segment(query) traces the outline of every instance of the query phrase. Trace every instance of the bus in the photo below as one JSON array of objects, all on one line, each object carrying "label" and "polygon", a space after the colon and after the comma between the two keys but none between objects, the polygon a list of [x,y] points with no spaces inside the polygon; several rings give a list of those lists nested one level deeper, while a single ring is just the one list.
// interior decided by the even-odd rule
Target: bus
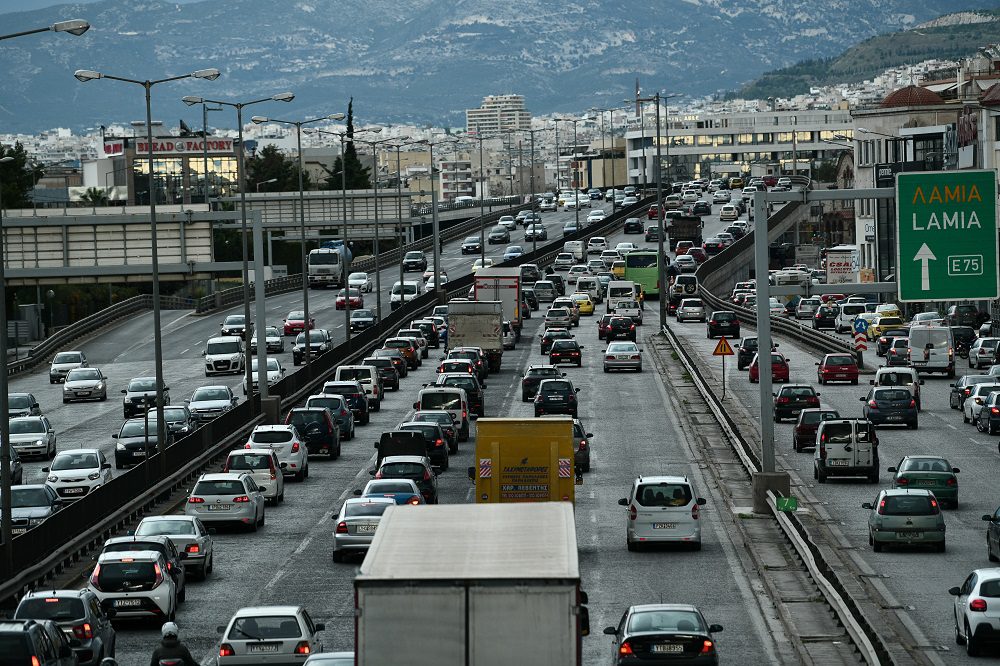
[{"label": "bus", "polygon": [[625,255],[625,271],[623,279],[635,282],[640,288],[645,297],[659,297],[659,287],[658,283],[659,271],[658,258],[659,254],[657,249],[639,249],[632,251]]}]

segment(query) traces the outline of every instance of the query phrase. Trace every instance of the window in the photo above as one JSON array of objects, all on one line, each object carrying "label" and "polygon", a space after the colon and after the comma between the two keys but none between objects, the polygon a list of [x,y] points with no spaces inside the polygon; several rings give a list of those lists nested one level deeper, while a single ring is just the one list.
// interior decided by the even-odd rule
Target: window
[{"label": "window", "polygon": [[73,598],[45,597],[39,596],[23,600],[19,605],[15,615],[15,619],[47,619],[59,622],[63,622],[85,617],[85,610],[83,602],[80,598]]},{"label": "window", "polygon": [[293,616],[262,616],[260,617],[242,617],[235,620],[229,634],[230,640],[258,640],[291,639],[298,638],[302,635],[298,620]]},{"label": "window", "polygon": [[898,496],[886,496],[882,501],[879,512],[883,515],[910,516],[929,515],[938,514],[937,508],[931,504],[931,497],[920,495],[902,495]]},{"label": "window", "polygon": [[635,500],[641,507],[676,507],[685,506],[691,501],[692,497],[690,486],[686,483],[660,482],[658,483],[644,483],[639,485],[636,490]]},{"label": "window", "polygon": [[293,438],[293,433],[286,430],[266,430],[252,433],[251,438],[251,442],[258,443],[270,444],[288,442]]},{"label": "window", "polygon": [[646,632],[690,632],[699,631],[704,632],[706,628],[700,614],[689,611],[669,610],[663,611],[649,611],[634,613],[629,620],[628,629],[629,633]]}]

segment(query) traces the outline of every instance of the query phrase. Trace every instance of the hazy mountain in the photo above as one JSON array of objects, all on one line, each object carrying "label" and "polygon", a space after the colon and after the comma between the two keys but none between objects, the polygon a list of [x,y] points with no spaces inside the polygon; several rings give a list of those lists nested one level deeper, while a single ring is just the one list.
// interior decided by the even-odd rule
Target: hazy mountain
[{"label": "hazy mountain", "polygon": [[252,112],[294,117],[342,111],[351,95],[359,121],[409,121],[462,125],[464,108],[477,106],[485,94],[517,92],[525,95],[532,113],[577,111],[592,106],[619,106],[633,94],[637,76],[646,94],[655,90],[703,95],[740,86],[767,71],[808,58],[825,58],[873,35],[908,27],[949,12],[975,7],[1000,8],[1000,0],[736,0],[583,0],[570,4],[528,0],[506,3],[491,0],[211,0],[182,4],[148,0],[103,0],[91,3],[62,5],[4,15],[4,32],[44,25],[65,17],[85,17],[94,27],[84,37],[45,34],[0,42],[0,59],[7,75],[0,81],[0,129],[32,131],[57,126],[85,127],[143,117],[142,89],[109,81],[75,82],[74,69],[93,69],[129,78],[164,77],[215,65],[224,72],[217,82],[186,81],[154,87],[155,117],[173,124],[179,116],[200,125],[200,113],[179,103],[185,93],[246,101],[290,89],[299,97],[290,105],[262,104]]}]

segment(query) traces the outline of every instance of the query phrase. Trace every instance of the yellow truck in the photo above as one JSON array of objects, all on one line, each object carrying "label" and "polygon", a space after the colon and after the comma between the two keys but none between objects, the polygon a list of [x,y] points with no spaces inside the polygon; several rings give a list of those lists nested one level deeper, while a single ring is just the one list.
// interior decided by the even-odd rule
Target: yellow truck
[{"label": "yellow truck", "polygon": [[568,416],[564,418],[480,418],[477,422],[475,467],[469,468],[469,478],[476,483],[476,503],[512,503],[516,502],[575,501],[575,485],[582,482],[582,475],[575,470],[574,453],[573,420]]}]

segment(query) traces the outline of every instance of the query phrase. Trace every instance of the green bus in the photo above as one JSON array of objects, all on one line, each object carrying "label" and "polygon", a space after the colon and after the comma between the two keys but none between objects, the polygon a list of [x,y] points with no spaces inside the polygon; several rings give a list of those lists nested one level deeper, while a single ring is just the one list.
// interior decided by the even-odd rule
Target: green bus
[{"label": "green bus", "polygon": [[658,260],[659,254],[657,249],[641,249],[632,251],[625,255],[625,268],[624,279],[638,284],[646,297],[658,297],[659,293],[659,269]]}]

